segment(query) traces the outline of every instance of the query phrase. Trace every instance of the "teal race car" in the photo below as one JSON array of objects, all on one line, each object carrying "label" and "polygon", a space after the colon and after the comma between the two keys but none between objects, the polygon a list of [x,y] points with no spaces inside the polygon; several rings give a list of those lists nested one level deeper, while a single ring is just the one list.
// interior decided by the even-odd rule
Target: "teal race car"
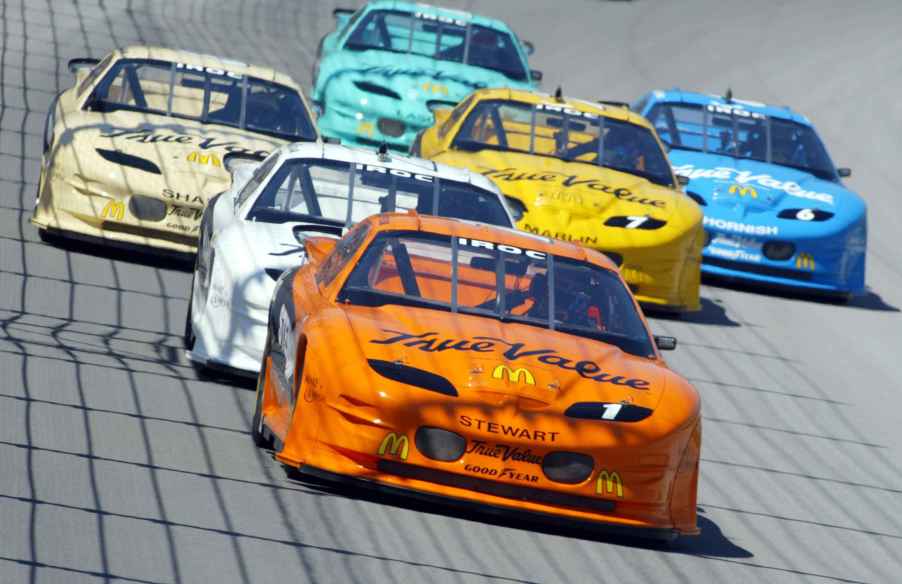
[{"label": "teal race car", "polygon": [[533,50],[531,43],[521,41],[503,22],[460,11],[391,0],[376,0],[355,11],[335,9],[336,29],[321,39],[313,72],[314,85],[313,100],[319,111],[319,126],[323,136],[340,139],[343,144],[374,147],[384,143],[393,149],[406,151],[419,132],[435,124],[435,110],[451,109],[475,89],[493,87],[535,89],[542,76],[540,72],[529,69],[527,57]]}]

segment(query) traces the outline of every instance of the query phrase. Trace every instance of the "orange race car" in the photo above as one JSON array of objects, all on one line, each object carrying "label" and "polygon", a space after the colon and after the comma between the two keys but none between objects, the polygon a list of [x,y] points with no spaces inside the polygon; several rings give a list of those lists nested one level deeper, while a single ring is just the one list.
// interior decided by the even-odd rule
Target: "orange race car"
[{"label": "orange race car", "polygon": [[598,251],[513,230],[414,214],[381,214],[362,221],[340,240],[308,238],[306,246],[309,263],[281,275],[273,297],[252,430],[256,444],[274,449],[276,459],[305,473],[329,479],[359,478],[380,489],[430,497],[436,495],[459,504],[570,525],[579,520],[617,532],[664,539],[696,533],[696,498],[701,432],[700,399],[694,387],[667,367],[658,350],[676,346],[673,337],[653,337],[635,300],[613,263]]}]

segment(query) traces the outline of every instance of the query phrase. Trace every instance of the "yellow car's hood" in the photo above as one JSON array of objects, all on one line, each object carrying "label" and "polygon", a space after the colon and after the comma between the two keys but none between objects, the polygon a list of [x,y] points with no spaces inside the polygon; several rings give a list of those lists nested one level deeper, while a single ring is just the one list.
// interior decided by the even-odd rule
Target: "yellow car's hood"
[{"label": "yellow car's hood", "polygon": [[[435,158],[439,162],[468,168],[492,179],[506,196],[519,200],[527,208],[519,222],[518,228],[542,235],[575,242],[602,249],[635,245],[641,246],[646,241],[660,242],[677,238],[700,225],[702,214],[696,203],[679,191],[654,184],[641,177],[585,163],[567,162],[551,157],[490,150],[477,152],[446,151]],[[616,225],[606,225],[611,220]]]}]

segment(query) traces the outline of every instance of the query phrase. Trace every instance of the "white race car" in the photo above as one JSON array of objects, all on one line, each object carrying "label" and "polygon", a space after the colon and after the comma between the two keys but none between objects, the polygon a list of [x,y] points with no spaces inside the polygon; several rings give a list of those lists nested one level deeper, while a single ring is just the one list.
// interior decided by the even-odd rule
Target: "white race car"
[{"label": "white race car", "polygon": [[317,142],[285,145],[261,162],[231,158],[226,163],[232,175],[232,187],[210,201],[202,216],[192,291],[188,307],[184,339],[188,357],[202,368],[223,369],[230,373],[258,374],[265,342],[268,311],[276,281],[285,270],[307,261],[304,243],[307,236],[340,236],[349,226],[371,215],[383,212],[413,210],[417,212],[477,221],[511,228],[514,222],[496,186],[482,175],[428,161]]}]

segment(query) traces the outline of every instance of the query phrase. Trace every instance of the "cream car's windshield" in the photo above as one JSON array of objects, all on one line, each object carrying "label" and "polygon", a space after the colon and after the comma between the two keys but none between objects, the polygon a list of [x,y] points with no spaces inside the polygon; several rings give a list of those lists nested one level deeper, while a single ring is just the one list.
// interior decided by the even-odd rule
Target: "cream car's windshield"
[{"label": "cream car's windshield", "polygon": [[498,195],[469,184],[442,179],[431,174],[420,174],[386,166],[362,164],[324,159],[295,158],[286,160],[273,174],[253,204],[247,218],[254,221],[281,222],[310,220],[343,226],[355,223],[371,215],[386,212],[415,210],[419,213],[471,220],[511,228],[511,222]]},{"label": "cream car's windshield", "polygon": [[665,186],[674,186],[670,167],[664,153],[652,131],[640,125],[567,107],[541,103],[537,104],[506,100],[486,100],[481,102],[470,112],[453,141],[453,147],[464,150],[498,149],[552,157],[567,161],[594,164],[636,175]]},{"label": "cream car's windshield", "polygon": [[650,338],[627,288],[613,271],[590,263],[500,243],[421,232],[387,232],[380,234],[371,242],[346,280],[339,296],[339,302],[370,306],[396,304],[468,314],[546,328],[611,343],[632,354],[645,357],[655,355]]},{"label": "cream car's windshield", "polygon": [[129,110],[191,119],[205,123],[218,124],[245,129],[294,141],[316,140],[317,136],[312,120],[298,92],[284,85],[219,69],[166,61],[145,59],[121,59],[116,61],[96,87],[87,103],[88,108],[99,111]]}]

